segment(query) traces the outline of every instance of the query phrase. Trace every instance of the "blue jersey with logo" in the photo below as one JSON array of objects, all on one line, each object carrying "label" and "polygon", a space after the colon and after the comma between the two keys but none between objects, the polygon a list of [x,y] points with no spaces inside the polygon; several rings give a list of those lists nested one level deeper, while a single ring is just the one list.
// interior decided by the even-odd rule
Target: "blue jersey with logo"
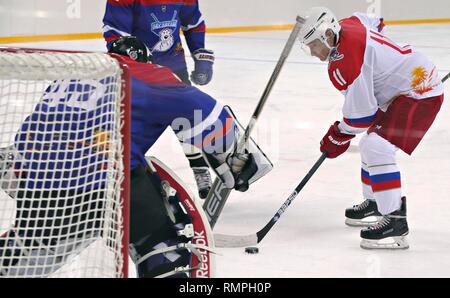
[{"label": "blue jersey with logo", "polygon": [[180,70],[186,68],[186,64],[184,52],[180,36],[180,30],[183,30],[188,46],[191,52],[205,47],[205,23],[199,8],[198,0],[107,0],[106,12],[103,21],[104,25],[103,30],[105,39],[108,47],[115,40],[123,36],[134,36],[146,44],[153,54],[155,63],[168,67],[175,72]]},{"label": "blue jersey with logo", "polygon": [[[26,177],[27,189],[60,188],[81,191],[101,187],[107,177],[106,165],[113,157],[108,155],[107,145],[113,129],[114,114],[113,109],[116,97],[111,96],[115,84],[110,84],[113,78],[105,78],[101,80],[59,80],[50,85],[32,114],[28,116],[16,136],[15,146],[21,158],[15,164],[15,171]],[[211,97],[194,87],[185,85],[167,68],[152,64],[139,63],[123,57],[124,62],[128,65],[132,77],[131,120],[131,170],[141,165],[146,166],[145,154],[170,125],[179,139],[211,153],[227,150],[235,140],[235,122],[221,104]],[[78,189],[79,185],[83,185],[83,189]]]},{"label": "blue jersey with logo", "polygon": [[29,190],[38,189],[46,189],[70,191],[79,191],[78,187],[82,184],[84,190],[99,188],[108,175],[106,163],[111,162],[107,147],[111,145],[109,141],[110,135],[114,129],[116,97],[108,95],[113,91],[110,83],[115,78],[108,77],[101,81],[89,80],[56,80],[46,90],[40,101],[35,107],[33,113],[27,117],[16,135],[15,142],[15,147],[19,154],[14,166],[15,171],[20,177],[24,177],[25,188]]}]

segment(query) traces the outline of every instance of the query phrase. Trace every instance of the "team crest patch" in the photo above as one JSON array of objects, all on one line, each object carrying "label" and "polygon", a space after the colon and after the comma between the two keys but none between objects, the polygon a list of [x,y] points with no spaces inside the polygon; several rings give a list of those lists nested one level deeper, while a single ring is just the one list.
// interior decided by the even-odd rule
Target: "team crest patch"
[{"label": "team crest patch", "polygon": [[331,52],[329,60],[330,63],[341,60],[344,58],[344,54],[339,53],[337,49],[338,48],[333,48],[331,51]]},{"label": "team crest patch", "polygon": [[152,51],[163,52],[170,50],[173,46],[175,42],[174,33],[178,26],[177,11],[175,11],[173,16],[171,20],[167,21],[159,21],[155,14],[152,13],[151,15],[154,21],[151,25],[151,31],[160,38],[159,42],[153,47]]}]

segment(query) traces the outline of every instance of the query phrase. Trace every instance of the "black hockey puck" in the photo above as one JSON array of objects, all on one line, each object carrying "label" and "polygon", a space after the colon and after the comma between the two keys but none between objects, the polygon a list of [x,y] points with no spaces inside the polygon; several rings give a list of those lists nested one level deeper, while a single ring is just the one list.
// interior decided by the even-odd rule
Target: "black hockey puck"
[{"label": "black hockey puck", "polygon": [[249,254],[257,254],[259,253],[259,249],[256,247],[246,247],[245,250],[246,253]]}]

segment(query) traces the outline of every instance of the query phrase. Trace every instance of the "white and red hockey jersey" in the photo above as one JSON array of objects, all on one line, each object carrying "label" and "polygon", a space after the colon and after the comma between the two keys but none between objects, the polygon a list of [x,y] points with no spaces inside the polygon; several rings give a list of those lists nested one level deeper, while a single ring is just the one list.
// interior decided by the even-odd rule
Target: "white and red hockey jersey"
[{"label": "white and red hockey jersey", "polygon": [[342,29],[338,44],[329,61],[329,77],[335,87],[345,95],[345,102],[342,110],[344,119],[339,126],[342,132],[351,134],[363,132],[372,125],[380,108],[384,112],[389,105],[396,97],[403,95],[419,100],[443,94],[443,87],[436,68],[430,60],[410,46],[400,46],[382,34],[384,26],[380,18],[372,18],[365,14],[356,13],[350,17],[339,21]]}]

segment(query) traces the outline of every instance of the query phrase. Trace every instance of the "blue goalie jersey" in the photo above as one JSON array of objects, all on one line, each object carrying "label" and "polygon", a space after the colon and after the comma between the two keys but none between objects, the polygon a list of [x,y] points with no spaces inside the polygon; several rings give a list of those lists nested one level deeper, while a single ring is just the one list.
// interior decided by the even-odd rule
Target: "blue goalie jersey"
[{"label": "blue goalie jersey", "polygon": [[[47,89],[40,102],[23,123],[15,138],[15,146],[21,158],[15,164],[15,171],[26,178],[26,189],[66,189],[81,191],[102,187],[107,179],[109,164],[118,152],[112,149],[116,122],[117,96],[112,96],[116,85],[111,82],[114,78],[106,78],[98,81],[88,80],[62,80],[53,82]],[[194,87],[185,85],[167,68],[152,64],[139,63],[123,57],[124,62],[128,65],[132,77],[131,118],[131,169],[141,166],[146,166],[145,154],[170,125],[180,141],[193,145],[208,153],[217,153],[228,149],[235,141],[235,122],[221,104],[211,97]]]},{"label": "blue goalie jersey", "polygon": [[85,80],[63,80],[55,81],[48,87],[40,101],[36,106],[33,113],[26,118],[15,138],[15,146],[20,156],[19,162],[15,162],[15,171],[21,176],[26,178],[26,189],[79,190],[75,189],[81,186],[86,190],[98,187],[106,180],[108,165],[111,161],[110,153],[114,150],[111,140],[114,126],[117,121],[115,97],[111,95],[115,85],[110,83],[113,78],[107,78],[101,81]]}]

